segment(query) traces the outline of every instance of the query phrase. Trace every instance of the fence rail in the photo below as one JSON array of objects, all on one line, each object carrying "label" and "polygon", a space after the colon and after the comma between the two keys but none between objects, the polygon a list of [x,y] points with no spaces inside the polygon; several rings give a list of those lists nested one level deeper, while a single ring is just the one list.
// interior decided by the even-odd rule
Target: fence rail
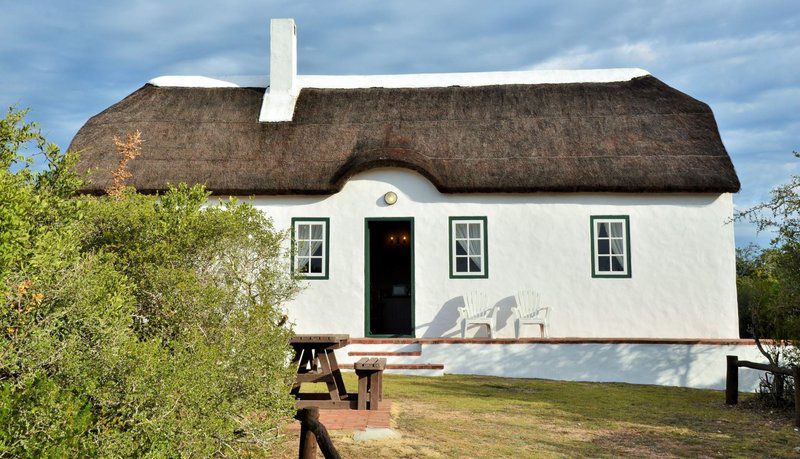
[{"label": "fence rail", "polygon": [[790,368],[742,360],[738,360],[738,356],[732,355],[727,355],[726,396],[726,404],[730,405],[734,405],[738,403],[738,368],[743,367],[755,369],[791,377],[794,379],[794,400],[795,404],[794,421],[795,426],[800,428],[800,367],[797,366]]}]

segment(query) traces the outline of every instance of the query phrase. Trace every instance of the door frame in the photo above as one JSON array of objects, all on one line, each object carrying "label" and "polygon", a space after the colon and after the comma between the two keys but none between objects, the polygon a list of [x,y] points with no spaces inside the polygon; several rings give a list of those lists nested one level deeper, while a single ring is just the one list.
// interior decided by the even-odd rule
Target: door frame
[{"label": "door frame", "polygon": [[[415,317],[415,301],[416,293],[415,270],[415,238],[414,217],[367,217],[364,220],[364,297],[365,310],[364,337],[399,337],[414,338],[416,326]],[[410,237],[411,241],[410,246],[411,251],[410,256],[411,284],[410,288],[411,296],[411,334],[372,334],[370,328],[370,234],[369,223],[374,221],[406,221],[410,223]]]}]

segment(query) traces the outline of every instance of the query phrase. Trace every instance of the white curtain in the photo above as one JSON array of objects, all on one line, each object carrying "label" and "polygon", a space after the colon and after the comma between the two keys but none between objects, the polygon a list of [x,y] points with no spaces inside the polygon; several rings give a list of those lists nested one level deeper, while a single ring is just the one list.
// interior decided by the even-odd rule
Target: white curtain
[{"label": "white curtain", "polygon": [[469,254],[472,255],[481,255],[481,245],[480,240],[470,240],[469,245]]},{"label": "white curtain", "polygon": [[611,239],[611,247],[612,251],[611,253],[615,255],[619,255],[624,254],[624,240],[622,239]]}]

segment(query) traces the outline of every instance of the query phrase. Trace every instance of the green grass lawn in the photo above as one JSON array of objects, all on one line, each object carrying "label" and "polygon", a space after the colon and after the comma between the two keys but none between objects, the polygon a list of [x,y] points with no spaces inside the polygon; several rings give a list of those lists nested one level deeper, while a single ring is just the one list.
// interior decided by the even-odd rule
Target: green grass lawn
[{"label": "green grass lawn", "polygon": [[[724,406],[724,393],[716,391],[609,383],[586,383],[471,376],[446,376],[438,378],[395,376],[385,376],[385,397],[393,400],[395,428],[403,435],[401,439],[357,443],[352,440],[352,432],[341,431],[331,432],[335,444],[343,457],[573,457],[577,456],[696,457],[800,457],[794,449],[800,447],[800,433],[793,431],[790,413],[772,414],[749,406],[750,395],[741,395],[739,407]],[[296,455],[297,435],[288,435],[283,453],[287,458]],[[347,387],[355,389],[356,383],[352,374],[346,374],[345,379]]]}]

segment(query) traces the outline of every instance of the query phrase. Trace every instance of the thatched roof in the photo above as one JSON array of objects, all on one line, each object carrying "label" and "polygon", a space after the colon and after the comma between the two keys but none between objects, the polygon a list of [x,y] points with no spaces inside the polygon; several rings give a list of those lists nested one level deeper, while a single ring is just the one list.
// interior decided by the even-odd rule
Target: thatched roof
[{"label": "thatched roof", "polygon": [[83,151],[80,169],[97,168],[86,192],[102,192],[118,162],[112,138],[139,129],[143,137],[142,156],[129,163],[133,185],[142,192],[162,190],[167,183],[203,183],[217,194],[330,194],[339,191],[350,176],[374,167],[404,167],[418,171],[444,193],[498,192],[736,192],[741,187],[709,107],[649,76],[607,83],[523,84],[471,87],[327,89],[301,89],[291,122],[258,123],[264,88],[189,88],[146,85],[91,119],[79,131],[69,148]]}]

